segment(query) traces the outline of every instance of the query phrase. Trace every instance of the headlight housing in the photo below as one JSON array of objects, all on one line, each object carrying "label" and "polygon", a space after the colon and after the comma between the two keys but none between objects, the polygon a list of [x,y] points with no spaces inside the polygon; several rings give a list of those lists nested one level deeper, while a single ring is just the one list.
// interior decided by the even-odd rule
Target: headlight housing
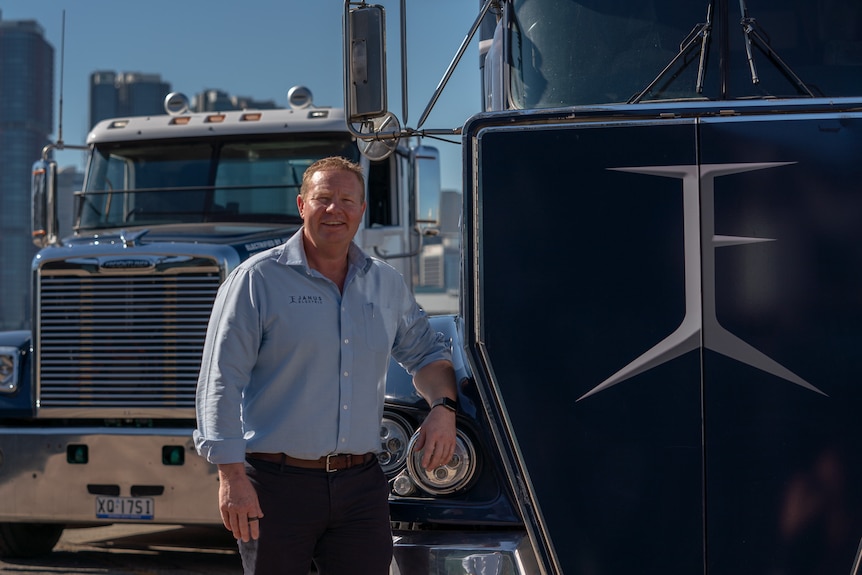
[{"label": "headlight housing", "polygon": [[0,346],[0,393],[13,393],[18,390],[19,370],[19,350],[14,347]]},{"label": "headlight housing", "polygon": [[418,431],[412,436],[408,448],[407,468],[409,477],[416,486],[422,490],[433,495],[444,495],[453,493],[465,487],[473,477],[477,468],[476,450],[472,442],[461,430],[457,430],[455,451],[451,460],[446,464],[429,471],[421,466],[422,452],[416,449],[415,445],[419,435]]},{"label": "headlight housing", "polygon": [[380,432],[381,450],[378,455],[378,459],[383,470],[387,477],[392,477],[406,467],[408,452],[408,446],[413,429],[405,419],[395,413],[384,412],[381,424]]}]

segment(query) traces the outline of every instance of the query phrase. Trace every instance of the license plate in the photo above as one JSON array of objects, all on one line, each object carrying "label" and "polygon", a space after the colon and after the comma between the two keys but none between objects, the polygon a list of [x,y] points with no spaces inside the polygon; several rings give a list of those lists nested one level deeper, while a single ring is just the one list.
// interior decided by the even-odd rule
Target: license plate
[{"label": "license plate", "polygon": [[95,503],[96,518],[101,519],[121,519],[152,520],[154,516],[154,501],[152,498],[138,497],[110,497],[96,496]]}]

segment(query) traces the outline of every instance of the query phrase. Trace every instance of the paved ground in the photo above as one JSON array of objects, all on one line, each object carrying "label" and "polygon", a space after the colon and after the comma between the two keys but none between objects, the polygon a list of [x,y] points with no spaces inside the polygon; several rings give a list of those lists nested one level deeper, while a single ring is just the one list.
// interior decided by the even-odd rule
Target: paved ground
[{"label": "paved ground", "polygon": [[53,575],[83,575],[88,574],[111,575],[242,575],[240,561],[230,534],[222,528],[184,528],[161,526],[113,525],[115,526],[66,530],[51,556],[38,559],[0,561],[0,574]]}]

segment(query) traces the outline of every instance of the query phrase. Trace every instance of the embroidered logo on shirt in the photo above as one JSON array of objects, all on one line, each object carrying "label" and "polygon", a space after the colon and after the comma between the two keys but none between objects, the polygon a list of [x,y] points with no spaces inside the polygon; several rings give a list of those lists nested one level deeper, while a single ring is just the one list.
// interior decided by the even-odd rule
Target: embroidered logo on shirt
[{"label": "embroidered logo on shirt", "polygon": [[322,296],[293,295],[290,295],[288,303],[291,304],[323,304],[324,300]]}]

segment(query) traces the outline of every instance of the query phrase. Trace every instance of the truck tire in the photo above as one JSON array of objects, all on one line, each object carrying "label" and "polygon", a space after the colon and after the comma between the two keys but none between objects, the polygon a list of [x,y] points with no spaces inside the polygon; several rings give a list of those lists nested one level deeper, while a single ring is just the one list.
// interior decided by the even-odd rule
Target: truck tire
[{"label": "truck tire", "polygon": [[31,558],[49,554],[61,537],[64,527],[60,524],[13,523],[0,523],[0,557],[7,558]]}]

